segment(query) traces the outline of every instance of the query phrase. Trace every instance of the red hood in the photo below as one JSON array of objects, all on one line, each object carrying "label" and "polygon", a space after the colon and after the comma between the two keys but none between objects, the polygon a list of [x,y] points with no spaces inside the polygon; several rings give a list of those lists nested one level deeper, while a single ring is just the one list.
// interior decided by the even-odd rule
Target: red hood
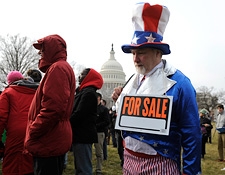
[{"label": "red hood", "polygon": [[89,73],[87,75],[81,83],[81,84],[79,88],[79,92],[82,88],[89,86],[93,86],[97,88],[97,89],[101,89],[101,88],[103,84],[103,80],[101,74],[94,70],[95,69],[90,69]]},{"label": "red hood", "polygon": [[36,90],[37,89],[33,89],[28,87],[16,85],[9,85],[9,87],[15,90],[20,93],[27,94],[35,94]]},{"label": "red hood", "polygon": [[42,48],[43,55],[42,53],[42,57],[39,61],[39,69],[43,72],[45,73],[48,68],[55,62],[60,59],[62,59],[66,60],[67,58],[66,43],[63,38],[58,35],[50,35],[38,40],[38,43],[34,43],[33,45],[36,49],[41,50]]}]

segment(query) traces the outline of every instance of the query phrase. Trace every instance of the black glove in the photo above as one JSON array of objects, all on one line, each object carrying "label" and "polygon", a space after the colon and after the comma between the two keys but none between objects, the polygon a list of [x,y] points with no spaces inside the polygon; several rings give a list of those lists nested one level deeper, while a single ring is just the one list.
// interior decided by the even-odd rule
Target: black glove
[{"label": "black glove", "polygon": [[3,158],[4,154],[5,146],[2,142],[1,140],[0,143],[0,159]]}]

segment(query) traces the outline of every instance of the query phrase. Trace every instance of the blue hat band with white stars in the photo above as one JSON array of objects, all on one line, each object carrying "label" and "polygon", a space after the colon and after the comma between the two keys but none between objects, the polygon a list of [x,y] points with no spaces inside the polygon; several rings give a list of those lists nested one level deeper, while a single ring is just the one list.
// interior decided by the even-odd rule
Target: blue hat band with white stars
[{"label": "blue hat band with white stars", "polygon": [[148,31],[135,31],[133,37],[132,41],[131,42],[132,45],[138,45],[151,42],[162,42],[163,38],[162,36],[154,32]]},{"label": "blue hat band with white stars", "polygon": [[142,31],[135,31],[131,44],[126,44],[121,47],[124,53],[131,53],[132,48],[133,49],[144,48],[151,48],[161,50],[163,55],[166,55],[171,53],[169,45],[165,43],[162,43],[162,41],[163,37],[160,35],[154,32]]}]

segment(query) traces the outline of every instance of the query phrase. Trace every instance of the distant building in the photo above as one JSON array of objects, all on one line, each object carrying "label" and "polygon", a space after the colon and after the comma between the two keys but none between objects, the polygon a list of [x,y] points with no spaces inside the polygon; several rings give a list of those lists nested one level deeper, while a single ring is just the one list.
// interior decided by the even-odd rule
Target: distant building
[{"label": "distant building", "polygon": [[113,106],[114,104],[113,99],[112,101],[111,96],[115,87],[122,86],[125,84],[125,76],[126,76],[121,65],[115,58],[115,53],[113,49],[113,45],[112,43],[112,48],[110,52],[110,58],[103,64],[99,73],[102,75],[103,79],[103,86],[99,92],[102,94],[104,100],[105,99],[107,103],[106,107],[107,106],[109,108]]}]

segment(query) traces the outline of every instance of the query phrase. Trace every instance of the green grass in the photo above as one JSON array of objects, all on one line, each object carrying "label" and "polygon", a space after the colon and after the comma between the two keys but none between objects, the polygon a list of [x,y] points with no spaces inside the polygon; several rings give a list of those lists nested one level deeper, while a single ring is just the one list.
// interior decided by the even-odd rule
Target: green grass
[{"label": "green grass", "polygon": [[[107,146],[108,154],[108,158],[107,160],[103,162],[102,173],[104,175],[121,175],[122,173],[122,168],[120,165],[120,161],[119,156],[117,152],[117,148],[114,148],[112,144],[111,144]],[[72,152],[68,152],[68,161],[67,168],[64,170],[63,175],[74,175],[74,171],[73,154]],[[93,172],[95,172],[96,162],[96,158],[94,150],[94,146],[93,148],[93,154],[92,158],[93,168]],[[0,175],[2,175],[2,164],[0,160]],[[93,174],[95,175],[95,173]]]},{"label": "green grass", "polygon": [[[121,175],[122,173],[122,168],[120,165],[120,161],[119,156],[117,152],[117,148],[114,148],[112,144],[111,144],[107,146],[107,152],[108,156],[107,160],[103,162],[102,173],[104,175]],[[67,167],[64,172],[63,175],[74,175],[74,169],[73,156],[72,152],[68,152],[68,163]],[[94,150],[94,146],[93,148],[93,153],[92,160],[93,168],[93,172],[95,172],[96,162],[96,158]],[[95,175],[95,173],[93,174]]]},{"label": "green grass", "polygon": [[[225,171],[221,171],[221,169],[225,167],[225,163],[224,162],[220,162],[214,161],[218,159],[217,142],[217,132],[212,139],[212,144],[206,144],[206,152],[205,159],[202,159],[201,165],[202,167],[202,175],[224,175]],[[112,144],[108,145],[108,160],[103,162],[103,166],[102,173],[104,175],[121,175],[122,173],[122,169],[120,165],[119,155],[118,157],[117,149],[112,146]],[[74,171],[73,156],[71,152],[69,152],[68,155],[68,164],[66,169],[63,173],[63,175],[74,175]],[[94,148],[93,150],[93,171],[95,172],[96,161],[94,153]],[[0,175],[2,174],[1,167],[1,162],[0,165]],[[212,132],[212,136],[215,130],[215,126]]]},{"label": "green grass", "polygon": [[[205,175],[224,175],[225,173],[225,171],[220,170],[225,167],[225,163],[223,162],[218,162],[214,160],[216,160],[220,157],[218,157],[217,141],[218,135],[219,134],[215,133],[215,125],[213,122],[214,128],[212,130],[212,144],[210,144],[206,143],[206,152],[205,159],[202,159],[201,164],[202,170],[202,174]],[[224,154],[225,156],[225,151]]]}]

